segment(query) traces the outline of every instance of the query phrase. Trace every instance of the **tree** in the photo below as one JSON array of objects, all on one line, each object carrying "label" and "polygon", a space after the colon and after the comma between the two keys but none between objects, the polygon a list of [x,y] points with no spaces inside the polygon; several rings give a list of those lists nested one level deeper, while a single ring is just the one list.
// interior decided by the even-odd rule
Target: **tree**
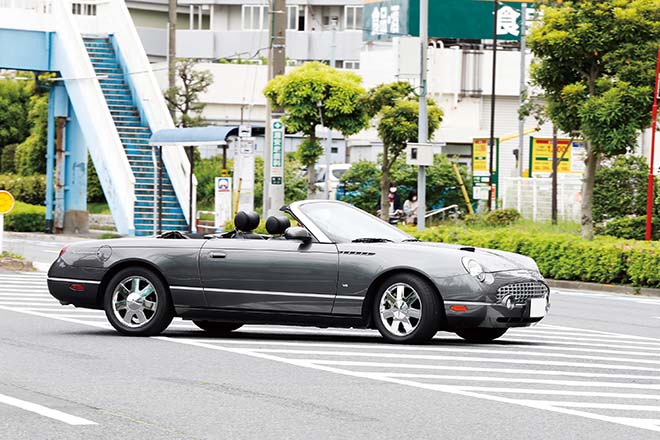
[{"label": "tree", "polygon": [[[375,213],[377,208],[377,201],[381,192],[380,186],[382,171],[382,163],[375,163],[367,161],[360,161],[353,164],[349,170],[342,176],[341,181],[344,186],[345,194],[341,199],[371,213]],[[452,163],[446,155],[439,154],[434,156],[434,165],[427,168],[427,203],[429,207],[438,205],[445,206],[456,204],[461,207],[466,206],[452,167]],[[403,157],[398,157],[391,165],[391,178],[396,181],[402,191],[401,197],[406,199],[411,191],[416,190],[417,182],[417,167],[406,164]],[[463,165],[459,167],[464,181],[468,181],[467,170]]]},{"label": "tree", "polygon": [[48,94],[37,93],[30,97],[28,116],[30,124],[29,136],[21,143],[16,148],[14,160],[17,173],[24,176],[46,173],[47,130],[48,112]]},{"label": "tree", "polygon": [[[418,126],[419,110],[417,98],[411,85],[405,82],[396,82],[377,86],[369,91],[366,98],[366,107],[370,117],[377,119],[377,128],[379,136],[383,142],[383,149],[380,186],[381,207],[389,206],[388,197],[388,190],[391,182],[390,171],[392,165],[404,151],[408,142],[417,142],[418,136]],[[439,127],[443,114],[433,101],[429,99],[428,108],[428,133],[430,139],[435,130]],[[388,209],[381,209],[381,216],[385,221],[389,217]]]},{"label": "tree", "polygon": [[322,123],[326,127],[340,132],[345,136],[355,134],[367,126],[368,120],[363,98],[365,91],[361,84],[361,78],[352,72],[342,71],[317,62],[310,62],[293,70],[288,74],[275,77],[266,86],[264,94],[274,107],[282,107],[285,112],[283,120],[289,132],[302,132],[305,138],[298,148],[298,159],[308,170],[308,191],[311,196],[316,192],[314,165],[324,150],[316,136],[316,127]]},{"label": "tree", "polygon": [[213,82],[213,77],[210,71],[195,69],[196,61],[191,59],[183,59],[177,60],[176,67],[176,74],[179,79],[181,85],[168,88],[165,93],[165,97],[170,107],[175,109],[180,115],[176,120],[176,125],[180,127],[188,127],[201,126],[206,124],[206,120],[201,114],[206,104],[199,101],[199,95],[206,92],[208,88]]},{"label": "tree", "polygon": [[624,153],[635,145],[639,131],[649,125],[657,47],[660,40],[660,7],[655,0],[583,0],[558,4],[553,7],[545,7],[542,22],[532,30],[528,43],[536,58],[532,71],[533,82],[543,88],[548,115],[555,125],[564,132],[581,134],[586,144],[586,167],[583,180],[581,213],[582,237],[589,240],[593,238],[593,195],[596,170],[603,157],[611,157]]},{"label": "tree", "polygon": [[18,144],[24,141],[29,134],[30,128],[30,122],[28,116],[30,105],[30,97],[34,92],[34,88],[33,84],[29,82],[10,79],[0,80],[0,153],[3,159],[2,166],[3,171],[8,170],[10,171],[14,169],[14,163],[5,163],[5,159],[13,161],[13,152],[2,153],[7,146]]},{"label": "tree", "polygon": [[646,212],[646,187],[648,175],[648,165],[645,157],[633,156],[619,156],[610,163],[599,168],[596,173],[595,179],[593,217],[595,222],[599,222],[629,215],[644,216]]}]

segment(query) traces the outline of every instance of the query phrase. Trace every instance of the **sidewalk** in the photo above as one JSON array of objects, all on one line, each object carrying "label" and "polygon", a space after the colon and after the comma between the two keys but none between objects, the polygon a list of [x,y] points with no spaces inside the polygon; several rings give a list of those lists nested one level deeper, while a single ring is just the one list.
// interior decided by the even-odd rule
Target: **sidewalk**
[{"label": "sidewalk", "polygon": [[622,285],[602,284],[585,282],[558,280],[546,280],[551,288],[580,291],[587,293],[626,295],[638,297],[642,296],[653,297],[660,297],[660,289],[655,288],[637,287],[626,285]]}]

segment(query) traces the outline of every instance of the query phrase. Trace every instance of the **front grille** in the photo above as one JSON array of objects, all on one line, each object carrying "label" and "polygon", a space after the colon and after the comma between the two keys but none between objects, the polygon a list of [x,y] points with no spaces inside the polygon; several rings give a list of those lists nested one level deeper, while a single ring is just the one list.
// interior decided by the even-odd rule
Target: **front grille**
[{"label": "front grille", "polygon": [[521,283],[518,283],[506,285],[499,288],[497,294],[497,298],[498,302],[507,295],[511,295],[515,298],[515,303],[520,304],[524,303],[531,298],[540,298],[545,297],[548,292],[548,288],[543,283],[537,282],[525,282]]}]

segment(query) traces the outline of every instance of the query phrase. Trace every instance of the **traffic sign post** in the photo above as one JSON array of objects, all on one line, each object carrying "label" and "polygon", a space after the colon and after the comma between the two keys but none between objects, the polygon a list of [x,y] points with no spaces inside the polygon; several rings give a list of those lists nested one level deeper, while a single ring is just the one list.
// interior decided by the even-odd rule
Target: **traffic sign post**
[{"label": "traffic sign post", "polygon": [[10,192],[4,191],[0,191],[0,253],[4,252],[3,251],[3,246],[4,224],[4,214],[11,212],[14,206],[14,198]]},{"label": "traffic sign post", "polygon": [[272,119],[270,128],[271,136],[270,157],[267,165],[269,168],[269,199],[267,215],[276,215],[280,208],[284,203],[284,144],[285,132],[283,122],[279,119]]}]

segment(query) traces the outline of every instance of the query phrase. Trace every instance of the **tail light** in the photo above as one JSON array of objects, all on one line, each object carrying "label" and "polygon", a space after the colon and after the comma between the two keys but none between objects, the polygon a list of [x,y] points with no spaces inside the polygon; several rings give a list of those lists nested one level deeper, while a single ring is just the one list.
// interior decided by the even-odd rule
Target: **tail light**
[{"label": "tail light", "polygon": [[68,247],[68,245],[64,245],[66,246],[63,246],[59,253],[59,257],[60,257],[64,254]]}]

